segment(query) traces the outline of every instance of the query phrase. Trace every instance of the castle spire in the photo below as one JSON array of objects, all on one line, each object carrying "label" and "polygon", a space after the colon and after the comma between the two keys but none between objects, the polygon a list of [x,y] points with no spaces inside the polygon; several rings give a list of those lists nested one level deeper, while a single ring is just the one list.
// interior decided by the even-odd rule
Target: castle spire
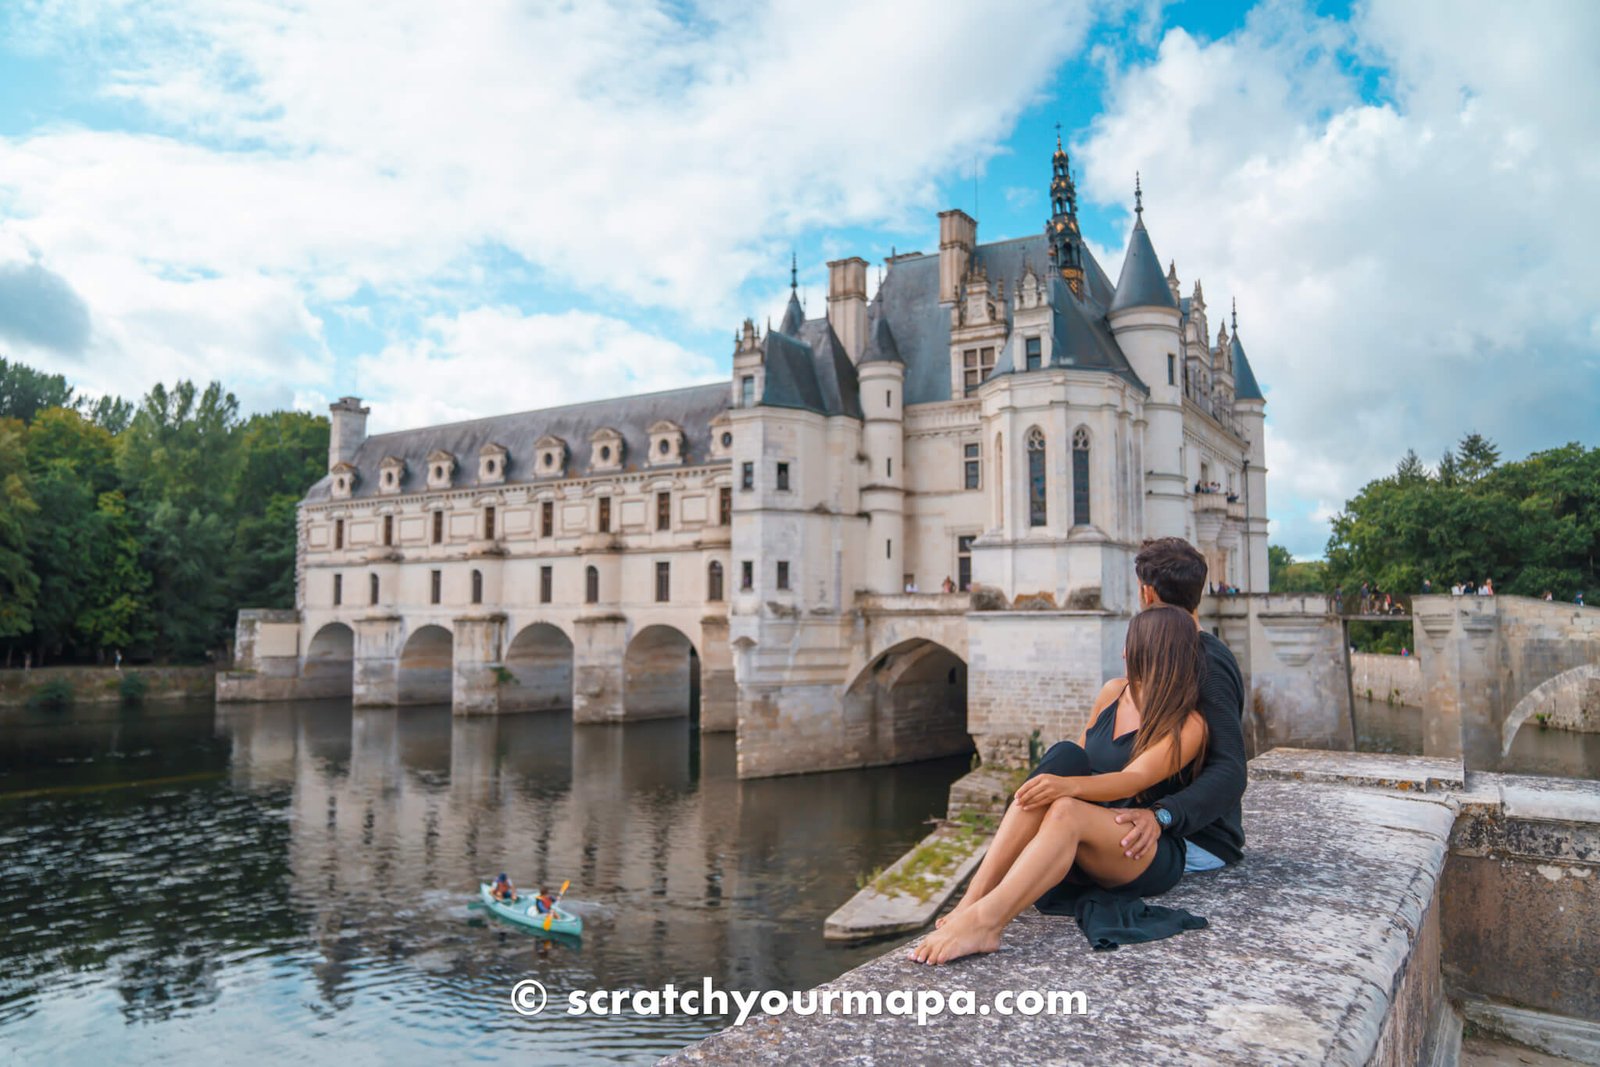
[{"label": "castle spire", "polygon": [[1142,191],[1139,172],[1136,170],[1136,187],[1135,191],[1136,199],[1136,214],[1142,222]]},{"label": "castle spire", "polygon": [[1232,321],[1233,331],[1236,335],[1238,331],[1237,322],[1237,299],[1235,296],[1232,300]]},{"label": "castle spire", "polygon": [[792,249],[791,252],[791,293],[797,290],[797,253]]},{"label": "castle spire", "polygon": [[1052,159],[1052,177],[1050,188],[1052,215],[1045,225],[1052,266],[1067,283],[1074,293],[1081,295],[1084,278],[1082,244],[1076,213],[1076,190],[1071,175],[1069,157],[1061,142],[1059,128],[1057,123],[1057,143]]}]

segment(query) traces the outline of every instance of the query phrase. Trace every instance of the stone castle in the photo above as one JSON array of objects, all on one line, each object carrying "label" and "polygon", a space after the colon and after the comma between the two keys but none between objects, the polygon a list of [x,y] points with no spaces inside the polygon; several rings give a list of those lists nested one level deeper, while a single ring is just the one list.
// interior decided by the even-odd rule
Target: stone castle
[{"label": "stone castle", "polygon": [[[986,759],[1012,757],[1035,729],[1045,741],[1077,731],[1102,680],[1119,673],[1123,632],[1137,602],[1131,559],[1144,537],[1181,535],[1202,548],[1217,584],[1265,594],[1268,574],[1264,401],[1234,322],[1212,329],[1200,282],[1184,295],[1174,266],[1162,271],[1135,189],[1135,221],[1115,284],[1083,243],[1068,156],[1058,143],[1052,162],[1051,214],[1041,235],[980,244],[975,220],[957,209],[939,213],[939,251],[891,255],[870,300],[863,258],[830,262],[826,315],[808,318],[794,285],[782,322],[763,331],[747,319],[735,338],[730,382],[369,436],[359,399],[333,404],[329,470],[300,505],[296,610],[241,612],[235,669],[218,682],[221,699],[279,699],[350,694],[359,706],[449,702],[462,714],[568,707],[579,722],[610,722],[697,712],[702,730],[737,730],[740,774],[755,776],[918,759],[977,748]],[[1248,611],[1231,626],[1248,671]]]}]

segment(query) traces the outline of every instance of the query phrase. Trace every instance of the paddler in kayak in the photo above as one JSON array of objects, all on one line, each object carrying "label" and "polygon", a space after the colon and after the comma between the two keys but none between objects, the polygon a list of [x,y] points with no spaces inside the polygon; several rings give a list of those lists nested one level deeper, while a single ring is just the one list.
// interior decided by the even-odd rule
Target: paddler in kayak
[{"label": "paddler in kayak", "polygon": [[516,892],[506,873],[501,872],[498,876],[491,889],[491,893],[497,901],[509,903],[517,900]]},{"label": "paddler in kayak", "polygon": [[546,887],[541,887],[538,895],[535,899],[535,904],[539,914],[547,914],[552,910],[555,904],[555,898],[551,895]]}]

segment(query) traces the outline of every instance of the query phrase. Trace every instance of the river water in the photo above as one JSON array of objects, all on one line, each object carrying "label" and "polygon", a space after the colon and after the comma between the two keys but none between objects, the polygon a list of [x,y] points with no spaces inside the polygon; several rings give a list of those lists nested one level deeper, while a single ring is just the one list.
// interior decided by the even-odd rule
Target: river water
[{"label": "river water", "polygon": [[[335,703],[216,708],[208,704],[0,713],[0,1062],[408,1064],[491,1058],[513,1063],[647,1062],[725,1025],[726,1018],[565,1016],[569,991],[698,985],[707,977],[726,990],[804,989],[833,978],[886,947],[839,948],[822,942],[822,919],[855,891],[857,875],[897,858],[945,808],[948,785],[968,769],[966,757],[895,767],[739,783],[731,735],[697,735],[686,720],[575,728],[564,713],[459,720],[446,709],[359,710]],[[524,888],[573,879],[568,899],[587,924],[581,943],[551,942],[499,924],[471,906],[478,881],[503,869]],[[534,977],[550,989],[552,1005],[538,1018],[520,1018],[508,1006],[513,984]]]},{"label": "river water", "polygon": [[[1600,778],[1600,735],[1542,728],[1530,721],[1518,730],[1499,769],[1509,773],[1548,775],[1562,777]],[[1357,751],[1420,755],[1423,750],[1423,710],[1356,697],[1353,703]]]}]

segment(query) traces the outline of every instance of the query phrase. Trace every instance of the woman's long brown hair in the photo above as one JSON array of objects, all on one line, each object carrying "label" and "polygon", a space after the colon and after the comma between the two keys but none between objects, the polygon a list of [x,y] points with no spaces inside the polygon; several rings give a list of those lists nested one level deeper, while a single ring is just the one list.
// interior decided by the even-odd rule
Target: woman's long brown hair
[{"label": "woman's long brown hair", "polygon": [[[1125,645],[1127,675],[1141,718],[1129,761],[1169,737],[1173,747],[1173,776],[1182,773],[1181,732],[1188,715],[1198,709],[1201,662],[1200,636],[1193,617],[1182,609],[1164,604],[1139,612],[1130,622]],[[1188,766],[1191,778],[1204,762],[1205,742],[1203,738],[1200,751]]]}]

